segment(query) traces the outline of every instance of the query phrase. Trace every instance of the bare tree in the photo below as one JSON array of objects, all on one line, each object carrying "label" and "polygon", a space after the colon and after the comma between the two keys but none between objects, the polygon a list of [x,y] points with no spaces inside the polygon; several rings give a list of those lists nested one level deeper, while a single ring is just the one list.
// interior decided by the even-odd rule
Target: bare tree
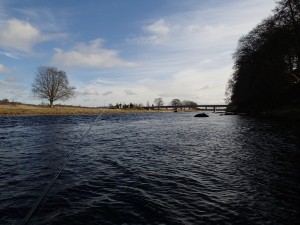
[{"label": "bare tree", "polygon": [[53,106],[54,101],[60,100],[64,101],[67,100],[75,95],[75,87],[73,87],[69,86],[69,82],[67,76],[65,72],[57,69],[58,68],[45,66],[40,66],[37,71],[35,79],[32,85],[32,92],[37,98],[50,100],[49,101],[50,103],[50,107],[54,107]]},{"label": "bare tree", "polygon": [[171,105],[175,107],[175,110],[176,112],[177,108],[181,106],[182,104],[180,100],[178,99],[174,99],[171,101]]},{"label": "bare tree", "polygon": [[198,105],[196,102],[188,100],[183,100],[181,104],[184,108],[189,108],[189,109],[193,108],[197,108],[197,104]]},{"label": "bare tree", "polygon": [[164,103],[162,98],[156,98],[155,100],[154,98],[154,103],[158,108],[162,106],[163,106]]}]

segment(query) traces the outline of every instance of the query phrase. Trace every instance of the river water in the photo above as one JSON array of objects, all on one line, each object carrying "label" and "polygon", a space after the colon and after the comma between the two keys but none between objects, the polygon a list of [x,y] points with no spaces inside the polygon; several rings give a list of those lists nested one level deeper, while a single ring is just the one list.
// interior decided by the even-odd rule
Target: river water
[{"label": "river water", "polygon": [[[182,113],[158,113],[102,115],[77,150],[31,220],[31,224],[256,224],[300,224],[300,147],[299,124],[292,123],[268,121],[242,116],[222,116],[211,113],[209,118],[194,118],[194,113]],[[80,139],[97,117],[93,116],[66,116],[0,117],[0,224],[20,224],[25,216],[70,152],[75,148]]]}]

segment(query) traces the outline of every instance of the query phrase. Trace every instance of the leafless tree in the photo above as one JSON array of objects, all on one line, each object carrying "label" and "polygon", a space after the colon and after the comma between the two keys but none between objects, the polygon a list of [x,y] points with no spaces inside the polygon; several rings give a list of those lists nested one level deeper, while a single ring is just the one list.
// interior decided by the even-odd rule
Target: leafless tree
[{"label": "leafless tree", "polygon": [[171,101],[171,105],[175,107],[175,110],[178,110],[176,109],[182,105],[182,104],[180,100],[178,99],[174,99]]},{"label": "leafless tree", "polygon": [[70,98],[75,96],[75,87],[73,87],[69,86],[69,82],[67,76],[65,72],[54,67],[44,66],[40,66],[37,71],[35,79],[32,85],[32,92],[37,98],[50,100],[49,101],[50,103],[50,107],[54,107],[53,106],[54,101],[60,100],[64,101],[69,99]]},{"label": "leafless tree", "polygon": [[162,106],[163,106],[164,103],[162,98],[156,98],[155,100],[154,98],[154,103],[158,108]]},{"label": "leafless tree", "polygon": [[197,104],[198,105],[196,102],[188,100],[183,100],[181,104],[184,108],[188,108],[189,109],[193,108],[197,108]]}]

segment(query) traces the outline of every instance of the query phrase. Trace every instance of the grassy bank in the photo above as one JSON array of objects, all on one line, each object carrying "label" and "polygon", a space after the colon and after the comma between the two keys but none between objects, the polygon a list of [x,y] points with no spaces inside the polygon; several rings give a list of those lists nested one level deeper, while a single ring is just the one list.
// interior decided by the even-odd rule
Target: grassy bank
[{"label": "grassy bank", "polygon": [[106,114],[121,113],[132,113],[153,112],[158,112],[158,110],[152,110],[132,109],[104,109],[88,107],[84,107],[62,106],[55,106],[52,108],[45,106],[30,105],[22,104],[8,104],[6,105],[0,105],[0,116],[15,116],[38,115],[75,115],[94,114],[98,114],[102,113],[102,112]]}]

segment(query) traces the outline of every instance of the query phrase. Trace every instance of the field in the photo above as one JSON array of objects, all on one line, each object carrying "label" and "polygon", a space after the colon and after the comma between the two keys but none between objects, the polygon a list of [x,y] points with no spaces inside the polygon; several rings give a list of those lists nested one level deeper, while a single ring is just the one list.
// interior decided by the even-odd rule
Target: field
[{"label": "field", "polygon": [[98,114],[103,113],[107,114],[118,113],[131,113],[152,112],[157,112],[158,110],[154,110],[132,109],[109,109],[105,108],[105,109],[89,107],[69,106],[53,106],[55,107],[51,108],[48,106],[42,106],[22,104],[2,104],[4,105],[0,105],[0,116],[18,116],[25,115],[23,116],[30,115],[67,115],[74,114],[72,115],[87,114]]}]

